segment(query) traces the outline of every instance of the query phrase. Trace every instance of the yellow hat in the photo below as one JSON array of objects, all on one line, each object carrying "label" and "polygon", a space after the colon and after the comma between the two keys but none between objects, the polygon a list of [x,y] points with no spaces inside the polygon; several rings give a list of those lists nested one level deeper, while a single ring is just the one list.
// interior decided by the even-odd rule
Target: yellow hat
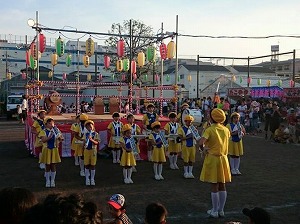
[{"label": "yellow hat", "polygon": [[44,122],[45,124],[48,123],[49,120],[55,120],[51,117],[48,117],[44,119]]},{"label": "yellow hat", "polygon": [[176,118],[177,114],[174,112],[170,112],[168,115],[169,119],[170,117],[171,116],[175,118]]},{"label": "yellow hat", "polygon": [[216,108],[211,111],[211,116],[214,121],[218,123],[222,123],[226,120],[226,116],[223,110],[221,109]]},{"label": "yellow hat", "polygon": [[38,110],[37,114],[39,115],[40,113],[45,112],[46,113],[48,111],[41,109],[43,110]]},{"label": "yellow hat", "polygon": [[132,129],[132,126],[129,124],[125,124],[122,129],[122,132],[124,132],[128,131]]},{"label": "yellow hat", "polygon": [[231,118],[235,116],[237,116],[239,119],[240,115],[240,114],[236,112],[235,112],[231,114]]},{"label": "yellow hat", "polygon": [[88,119],[88,115],[87,115],[83,113],[82,115],[81,113],[79,119],[82,121],[87,121]]},{"label": "yellow hat", "polygon": [[151,128],[154,128],[156,126],[161,126],[161,123],[158,121],[156,121],[151,124]]},{"label": "yellow hat", "polygon": [[149,103],[146,108],[153,107],[155,107],[153,103]]},{"label": "yellow hat", "polygon": [[186,103],[183,103],[181,106],[181,108],[185,106],[189,107],[190,106]]},{"label": "yellow hat", "polygon": [[194,121],[194,117],[190,115],[186,115],[184,118],[184,121],[189,121],[193,122]]},{"label": "yellow hat", "polygon": [[86,126],[86,125],[90,123],[94,125],[94,121],[90,120],[86,120],[88,121],[85,121],[84,125]]}]

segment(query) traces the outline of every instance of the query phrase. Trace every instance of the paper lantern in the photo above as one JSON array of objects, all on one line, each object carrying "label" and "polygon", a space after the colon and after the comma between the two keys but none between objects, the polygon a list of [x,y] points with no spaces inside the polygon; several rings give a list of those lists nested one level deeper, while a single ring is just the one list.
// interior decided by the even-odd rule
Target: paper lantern
[{"label": "paper lantern", "polygon": [[66,80],[67,79],[67,75],[68,74],[64,73],[62,75],[63,80]]},{"label": "paper lantern", "polygon": [[64,42],[62,38],[60,36],[56,41],[56,52],[59,57],[63,56],[64,54],[64,50],[65,50],[64,46]]},{"label": "paper lantern", "polygon": [[243,81],[242,77],[239,78],[240,83],[244,82]]},{"label": "paper lantern", "polygon": [[144,81],[148,81],[148,75],[146,73],[144,76]]},{"label": "paper lantern", "polygon": [[104,65],[105,69],[108,69],[110,66],[110,57],[107,55],[105,55],[104,58]]},{"label": "paper lantern", "polygon": [[118,72],[124,71],[123,70],[123,62],[120,58],[118,61],[117,59],[116,68]]},{"label": "paper lantern", "polygon": [[155,81],[158,82],[159,80],[159,75],[157,74],[155,74]]},{"label": "paper lantern", "polygon": [[21,75],[22,79],[26,79],[27,78],[27,74],[24,72],[22,72]]},{"label": "paper lantern", "polygon": [[282,85],[282,80],[278,80],[278,86],[281,87]]},{"label": "paper lantern", "polygon": [[257,79],[257,84],[260,85],[261,85],[261,79]]},{"label": "paper lantern", "polygon": [[271,80],[267,80],[266,83],[266,84],[269,88],[271,85]]},{"label": "paper lantern", "polygon": [[35,69],[35,60],[31,54],[30,57],[30,65],[29,65],[31,69]]},{"label": "paper lantern", "polygon": [[160,55],[162,60],[165,60],[167,57],[167,48],[166,44],[162,43],[161,44],[159,48],[160,48]]},{"label": "paper lantern", "polygon": [[135,72],[132,76],[133,80],[136,80],[137,78],[137,76]]},{"label": "paper lantern", "polygon": [[27,66],[30,66],[30,62],[31,50],[30,49],[26,51],[26,62]]},{"label": "paper lantern", "polygon": [[127,72],[129,71],[130,65],[129,67],[130,62],[129,64],[129,59],[128,58],[124,58],[123,61],[123,70]]},{"label": "paper lantern", "polygon": [[124,74],[122,74],[121,79],[123,81],[127,80],[126,79],[126,75]]},{"label": "paper lantern", "polygon": [[132,60],[131,63],[131,74],[136,74],[136,61]]},{"label": "paper lantern", "polygon": [[91,74],[87,74],[87,81],[91,81],[92,77]]},{"label": "paper lantern", "polygon": [[99,74],[99,80],[102,81],[103,79],[103,75],[101,74]]},{"label": "paper lantern", "polygon": [[12,77],[11,73],[7,73],[6,76],[6,77],[9,81]]},{"label": "paper lantern", "polygon": [[125,43],[123,39],[120,39],[117,43],[117,53],[118,57],[123,57],[125,54]]},{"label": "paper lantern", "polygon": [[51,56],[51,63],[53,66],[57,65],[58,61],[58,55],[55,53],[54,52]]},{"label": "paper lantern", "polygon": [[144,52],[140,51],[138,54],[137,59],[137,63],[139,67],[143,67],[145,64],[145,56]]},{"label": "paper lantern", "polygon": [[174,58],[175,56],[175,43],[173,40],[169,42],[167,46],[167,58],[170,59]]},{"label": "paper lantern", "polygon": [[180,77],[181,76],[177,75],[177,81],[180,82]]},{"label": "paper lantern", "polygon": [[236,76],[234,74],[231,78],[231,79],[234,83],[236,80]]},{"label": "paper lantern", "polygon": [[156,50],[154,46],[149,46],[147,49],[147,60],[150,62],[154,62],[155,60],[156,54]]},{"label": "paper lantern", "polygon": [[53,77],[53,73],[54,72],[50,71],[48,73],[48,78],[52,78]]},{"label": "paper lantern", "polygon": [[35,60],[36,58],[37,60],[38,55],[36,43],[32,43],[30,47],[30,50],[31,54]]},{"label": "paper lantern", "polygon": [[250,85],[252,81],[252,78],[250,77],[248,78],[247,79],[247,84],[249,84]]},{"label": "paper lantern", "polygon": [[113,82],[115,78],[115,74],[112,74],[112,80]]},{"label": "paper lantern", "polygon": [[88,55],[84,55],[83,58],[83,63],[86,68],[88,67],[90,63],[89,56]]},{"label": "paper lantern", "polygon": [[87,54],[90,58],[93,54],[94,55],[95,48],[94,43],[94,42],[91,37],[87,39],[86,42],[86,56]]},{"label": "paper lantern", "polygon": [[291,79],[289,83],[291,88],[295,87],[295,82],[292,80]]},{"label": "paper lantern", "polygon": [[70,54],[68,54],[66,58],[66,65],[68,68],[71,64],[72,60],[72,55]]},{"label": "paper lantern", "polygon": [[42,54],[45,50],[46,48],[46,37],[43,35],[45,34],[39,33],[39,50]]},{"label": "paper lantern", "polygon": [[190,75],[188,75],[188,81],[191,82],[192,80],[192,76]]}]

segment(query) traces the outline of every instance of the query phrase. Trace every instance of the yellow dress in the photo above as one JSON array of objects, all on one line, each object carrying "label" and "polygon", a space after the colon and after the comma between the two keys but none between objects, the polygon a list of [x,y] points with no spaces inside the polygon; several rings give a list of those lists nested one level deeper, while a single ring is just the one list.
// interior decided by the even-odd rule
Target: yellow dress
[{"label": "yellow dress", "polygon": [[[71,148],[74,152],[75,151],[77,146],[76,146],[75,142],[76,140],[75,136],[73,136],[71,144]],[[72,132],[75,132],[76,128],[77,125],[78,127],[78,123],[73,123],[70,129]]]},{"label": "yellow dress", "polygon": [[44,129],[44,124],[43,120],[39,119],[34,121],[32,126],[34,127],[37,133],[35,139],[34,146],[35,148],[42,147],[43,145],[43,144],[40,139],[39,137],[39,133]]},{"label": "yellow dress", "polygon": [[[167,149],[169,153],[178,153],[180,150],[180,143],[176,143],[176,140],[172,138],[173,139],[169,138],[168,141],[168,145],[169,145]],[[177,123],[169,122],[165,125],[164,130],[165,130],[170,134],[178,134],[179,124]]]},{"label": "yellow dress", "polygon": [[206,140],[205,146],[209,148],[208,153],[205,157],[202,170],[200,176],[200,180],[204,182],[215,183],[222,183],[231,182],[231,176],[229,164],[227,156],[228,152],[228,144],[230,136],[230,131],[226,127],[221,124],[213,124],[205,130],[203,136]]},{"label": "yellow dress", "polygon": [[[152,162],[157,163],[159,163],[166,162],[165,151],[164,147],[161,143],[160,145],[154,145],[153,148],[152,158]],[[155,133],[151,133],[149,136],[149,140],[159,143],[161,140],[159,136],[159,134]]]},{"label": "yellow dress", "polygon": [[87,140],[88,139],[90,134],[94,140],[99,141],[99,137],[98,133],[93,131],[94,132],[89,133],[85,133],[84,138],[84,147],[85,145],[84,154],[84,164],[85,166],[90,165],[95,166],[97,162],[97,145]]},{"label": "yellow dress", "polygon": [[[60,163],[61,161],[57,145],[58,145],[58,141],[55,137],[54,134],[51,139],[44,143],[43,144],[42,156],[41,157],[40,162],[45,164],[48,165],[56,163]],[[48,129],[44,129],[46,130],[42,130],[39,135],[40,138],[47,136],[49,136],[51,131]]]},{"label": "yellow dress", "polygon": [[159,120],[159,116],[155,113],[151,113],[147,112],[148,113],[144,114],[142,120],[144,125],[146,125],[148,130],[152,130],[151,126],[152,122],[153,124],[154,122]]},{"label": "yellow dress", "polygon": [[[182,143],[182,153],[183,159],[185,163],[191,162],[195,162],[196,148],[194,143],[194,139],[192,137],[191,139],[183,140]],[[191,134],[191,131],[187,129],[189,128],[186,126],[184,126],[179,128],[178,133],[181,136],[185,137],[190,134]]]},{"label": "yellow dress", "polygon": [[[243,143],[242,138],[240,141],[236,142],[232,140],[232,136],[229,141],[228,149],[228,153],[229,155],[238,156],[242,156],[243,154]],[[231,133],[232,131],[232,129],[230,124],[227,124],[226,126],[230,131]]]},{"label": "yellow dress", "polygon": [[121,143],[123,143],[123,150],[120,165],[123,166],[136,166],[136,162],[133,151],[132,151],[130,142],[129,138],[125,137],[122,137],[120,140]]},{"label": "yellow dress", "polygon": [[74,131],[75,133],[79,133],[78,134],[81,138],[81,140],[77,139],[75,139],[74,143],[75,143],[74,147],[75,149],[74,156],[83,156],[84,149],[83,144],[84,138],[84,134],[86,129],[80,124],[79,124],[75,127]]},{"label": "yellow dress", "polygon": [[122,122],[118,121],[118,122],[113,121],[108,125],[107,129],[110,130],[111,134],[108,146],[109,147],[114,149],[115,148],[121,148],[121,147],[120,143],[122,126],[123,126]]}]

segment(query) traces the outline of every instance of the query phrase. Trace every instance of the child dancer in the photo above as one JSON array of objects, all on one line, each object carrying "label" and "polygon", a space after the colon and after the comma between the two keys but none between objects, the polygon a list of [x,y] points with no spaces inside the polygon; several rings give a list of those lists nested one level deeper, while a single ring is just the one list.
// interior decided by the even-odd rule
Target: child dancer
[{"label": "child dancer", "polygon": [[110,138],[108,146],[112,151],[113,159],[113,163],[120,163],[121,149],[120,140],[121,138],[122,122],[118,121],[120,120],[120,116],[118,112],[114,112],[112,116],[113,120],[108,126],[107,128],[109,135],[110,133]]},{"label": "child dancer", "polygon": [[194,137],[192,132],[190,128],[194,119],[191,115],[188,115],[184,117],[184,119],[185,125],[181,127],[178,131],[178,133],[182,141],[182,152],[184,163],[184,178],[194,178],[194,176],[192,172],[193,170],[193,163],[195,163],[195,159],[196,149],[194,141]]},{"label": "child dancer", "polygon": [[127,184],[132,184],[133,182],[131,178],[133,169],[131,168],[135,166],[136,166],[136,161],[135,159],[133,150],[135,149],[134,147],[138,148],[137,147],[136,145],[132,145],[136,143],[130,141],[135,141],[131,136],[132,130],[132,126],[129,124],[125,124],[122,129],[123,136],[124,136],[120,141],[123,151],[121,159],[121,165],[123,168],[124,183]]},{"label": "child dancer", "polygon": [[153,131],[149,136],[149,140],[150,140],[153,146],[153,152],[152,156],[153,166],[155,177],[156,180],[163,180],[162,172],[163,168],[162,163],[166,162],[165,154],[165,150],[163,145],[160,133],[160,129],[161,125],[159,121],[154,121],[156,122],[152,123],[151,127]]},{"label": "child dancer", "polygon": [[[175,137],[173,138],[168,138],[168,142],[169,146],[168,145],[169,156],[170,168],[174,170],[175,169],[179,169],[177,165],[178,152],[179,152],[180,147],[180,143],[178,143],[177,144],[176,139]],[[167,123],[164,128],[165,132],[166,135],[170,135],[168,134],[174,135],[178,134],[178,131],[179,125],[176,121],[177,117],[176,113],[172,112],[168,115],[170,122]]]},{"label": "child dancer", "polygon": [[84,138],[84,135],[86,131],[84,124],[88,119],[88,116],[85,114],[80,114],[80,118],[79,116],[80,121],[79,125],[77,125],[74,131],[75,133],[75,139],[76,137],[75,144],[76,144],[74,156],[78,156],[79,160],[80,172],[80,176],[85,176],[84,165],[84,156],[83,152],[84,146],[83,142]]},{"label": "child dancer", "polygon": [[[205,130],[203,135],[199,143],[205,155],[203,166],[200,177],[200,181],[211,183],[211,197],[213,208],[207,212],[210,216],[216,218],[220,217],[224,217],[224,207],[226,202],[227,194],[226,190],[225,183],[231,182],[231,177],[229,165],[227,156],[228,152],[228,147],[230,135],[230,131],[223,124],[226,118],[224,111],[216,108],[211,111],[210,116],[212,125]],[[208,149],[203,149],[204,143]]]},{"label": "child dancer", "polygon": [[119,194],[115,194],[113,195],[112,195],[108,202],[109,210],[110,213],[114,219],[113,221],[106,223],[109,224],[132,224],[132,222],[126,214],[126,209],[125,211],[126,206],[125,202],[125,198],[123,195]]},{"label": "child dancer", "polygon": [[95,167],[97,160],[97,147],[99,143],[99,137],[97,132],[95,132],[94,126],[94,122],[91,120],[87,120],[84,124],[87,131],[86,132],[84,136],[84,160],[85,170],[86,186],[92,185],[93,187],[95,184],[95,178],[94,180],[95,174]]},{"label": "child dancer", "polygon": [[[131,134],[134,135],[140,135],[141,133],[141,129],[135,122],[134,124],[135,119],[133,114],[128,114],[127,116],[127,120],[130,125],[131,125],[132,129],[132,130]],[[139,155],[140,151],[139,144],[139,139],[136,145],[137,147],[137,153],[135,155],[136,160],[141,160],[140,156]],[[136,168],[135,166],[131,167],[133,168],[133,172],[137,172]]]},{"label": "child dancer", "polygon": [[[143,117],[143,129],[145,130],[146,134],[150,134],[152,129],[151,126],[154,122],[159,120],[159,116],[154,112],[155,109],[154,104],[150,103],[149,103],[146,108],[147,108],[147,112]],[[149,142],[147,142],[147,153],[148,161],[151,161],[152,155],[152,149],[153,151],[152,144]]]},{"label": "child dancer", "polygon": [[39,135],[39,136],[44,144],[43,145],[41,160],[42,163],[46,164],[46,170],[45,174],[46,182],[46,187],[55,187],[56,168],[56,164],[61,162],[60,156],[59,154],[57,144],[58,146],[59,142],[63,140],[63,138],[59,130],[54,128],[54,122],[53,118],[50,117],[45,119],[45,127],[46,129],[41,131]]},{"label": "child dancer", "polygon": [[231,137],[229,141],[228,152],[230,159],[231,174],[234,175],[241,175],[241,173],[239,170],[240,162],[240,158],[243,154],[243,145],[242,138],[245,134],[246,133],[245,129],[239,122],[240,117],[239,113],[235,112],[231,114],[231,122],[225,126],[229,129],[229,130],[231,134]]},{"label": "child dancer", "polygon": [[33,132],[36,136],[34,144],[35,150],[35,154],[38,155],[39,159],[39,163],[40,169],[45,169],[45,164],[40,161],[42,155],[42,151],[43,143],[42,143],[40,138],[39,137],[40,132],[45,129],[44,120],[46,112],[45,110],[39,110],[37,114],[38,116],[38,118],[33,122],[32,129],[32,134]]},{"label": "child dancer", "polygon": [[[76,141],[75,133],[76,133],[75,131],[77,126],[80,124],[80,115],[77,115],[75,119],[75,123],[73,123],[70,129],[72,132],[73,137],[71,145],[71,149],[73,152],[73,154],[75,154],[76,148],[77,148],[77,144],[75,143]],[[74,156],[75,162],[75,166],[78,166],[79,164],[79,159],[77,155],[74,155]]]}]

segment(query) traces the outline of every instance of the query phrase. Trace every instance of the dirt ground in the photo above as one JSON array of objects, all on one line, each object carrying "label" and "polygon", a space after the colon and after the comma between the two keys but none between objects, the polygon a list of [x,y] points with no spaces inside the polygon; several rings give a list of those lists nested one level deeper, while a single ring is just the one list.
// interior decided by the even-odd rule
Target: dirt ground
[{"label": "dirt ground", "polygon": [[96,170],[96,187],[88,187],[84,186],[84,178],[79,176],[79,168],[74,166],[73,158],[63,158],[58,168],[56,183],[56,188],[48,189],[44,187],[45,182],[43,176],[43,172],[38,168],[37,159],[29,156],[24,144],[24,126],[14,121],[8,122],[0,120],[0,150],[1,154],[0,161],[1,166],[0,173],[0,189],[7,187],[23,187],[32,190],[40,200],[50,193],[63,192],[70,193],[75,192],[82,193],[86,199],[96,202],[103,212],[105,220],[110,218],[107,212],[106,201],[113,193],[121,193],[125,196],[127,204],[127,213],[134,223],[142,223],[146,205],[151,202],[162,202],[168,210],[168,223],[180,224],[191,223],[224,223],[228,221],[239,221],[243,223],[248,223],[247,219],[240,211],[245,207],[252,208],[256,206],[265,208],[271,213],[271,224],[288,223],[300,223],[300,165],[299,161],[300,145],[292,144],[276,144],[266,140],[262,136],[246,136],[244,140],[245,154],[241,160],[241,168],[242,176],[234,177],[232,183],[227,184],[228,197],[225,209],[226,218],[218,219],[207,218],[206,211],[211,208],[210,191],[210,185],[199,181],[199,177],[203,161],[198,153],[194,171],[195,179],[183,179],[182,160],[179,160],[180,170],[171,170],[166,163],[163,171],[164,181],[155,181],[153,177],[152,164],[145,161],[138,162],[138,172],[133,175],[134,184],[126,185],[122,183],[122,168],[118,165],[112,164],[111,160],[99,157]]}]

